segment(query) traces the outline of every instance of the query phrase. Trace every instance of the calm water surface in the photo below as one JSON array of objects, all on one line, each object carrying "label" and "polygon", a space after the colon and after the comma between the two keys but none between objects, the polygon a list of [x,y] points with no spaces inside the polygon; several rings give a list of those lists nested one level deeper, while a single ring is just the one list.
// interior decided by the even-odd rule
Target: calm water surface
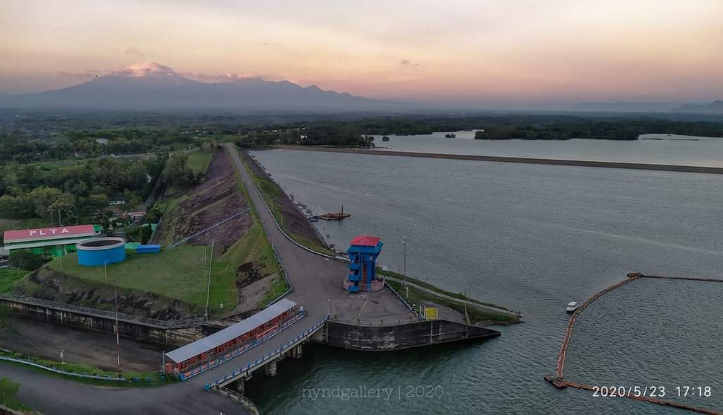
[{"label": "calm water surface", "polygon": [[[451,290],[522,311],[526,324],[499,328],[503,336],[485,343],[445,346],[395,353],[358,353],[319,346],[307,346],[304,359],[280,363],[278,378],[251,381],[246,392],[264,413],[296,414],[517,413],[619,413],[653,414],[679,411],[623,399],[592,398],[589,392],[573,390],[557,391],[543,381],[541,376],[554,371],[556,356],[568,319],[563,307],[571,300],[582,301],[634,271],[672,275],[691,275],[720,278],[723,267],[723,176],[698,174],[498,163],[273,150],[253,153],[287,192],[316,212],[337,209],[343,204],[353,217],[340,223],[318,222],[319,231],[331,242],[343,248],[354,235],[365,233],[380,236],[385,243],[379,261],[395,269],[402,264],[402,235],[408,235],[407,273]],[[582,365],[575,375],[584,379],[616,380],[628,373],[630,381],[672,379],[690,368],[688,358],[668,362],[652,361],[648,371],[627,373],[624,366],[608,377],[601,376],[596,366]],[[392,388],[392,398],[312,399],[309,390],[360,387]],[[723,395],[723,382],[718,376],[723,370],[720,360],[710,363],[699,381],[712,382],[718,396]],[[441,386],[445,394],[432,398],[406,397],[409,386]],[[683,295],[681,302],[696,305],[696,292],[669,290],[660,294],[662,299]],[[697,336],[711,336],[692,327],[679,346],[700,341]],[[628,347],[627,352],[640,362],[647,350]],[[622,326],[616,336],[633,335]],[[695,307],[674,312],[695,314]],[[604,352],[594,348],[589,360]],[[686,321],[698,321],[689,314]],[[641,345],[649,340],[637,337]]]}]

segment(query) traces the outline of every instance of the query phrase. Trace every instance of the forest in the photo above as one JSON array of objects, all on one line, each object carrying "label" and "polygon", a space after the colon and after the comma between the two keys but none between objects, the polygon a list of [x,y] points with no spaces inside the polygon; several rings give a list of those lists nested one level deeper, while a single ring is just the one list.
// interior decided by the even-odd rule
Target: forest
[{"label": "forest", "polygon": [[63,162],[39,163],[20,165],[16,163],[6,163],[0,166],[0,217],[8,219],[29,219],[40,218],[52,223],[57,218],[64,222],[78,222],[95,221],[100,222],[111,201],[118,198],[123,199],[128,206],[139,206],[151,191],[164,164],[163,159],[145,160],[131,160],[107,158],[87,160],[75,161],[71,163]]}]

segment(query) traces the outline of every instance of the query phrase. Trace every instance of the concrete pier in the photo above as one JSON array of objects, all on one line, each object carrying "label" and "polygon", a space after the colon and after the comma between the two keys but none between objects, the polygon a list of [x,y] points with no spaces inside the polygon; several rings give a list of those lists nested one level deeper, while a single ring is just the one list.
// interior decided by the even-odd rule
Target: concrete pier
[{"label": "concrete pier", "polygon": [[272,377],[276,376],[277,372],[277,360],[273,360],[264,366],[264,375],[268,377]]}]

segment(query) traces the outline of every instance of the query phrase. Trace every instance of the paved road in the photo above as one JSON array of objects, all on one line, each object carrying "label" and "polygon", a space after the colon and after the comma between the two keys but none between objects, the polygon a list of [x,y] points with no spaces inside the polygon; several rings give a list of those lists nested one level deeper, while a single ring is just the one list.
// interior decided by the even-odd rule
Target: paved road
[{"label": "paved road", "polygon": [[[253,185],[251,177],[244,168],[233,145],[227,145],[226,149],[230,153],[254,204],[261,220],[264,224],[294,287],[294,292],[287,297],[304,306],[307,316],[269,340],[206,373],[199,375],[187,382],[164,387],[145,389],[119,389],[90,386],[46,376],[38,372],[0,363],[0,375],[22,383],[19,397],[22,401],[46,414],[134,414],[157,413],[192,414],[242,414],[246,412],[241,405],[227,398],[206,391],[201,387],[211,379],[218,378],[254,361],[294,338],[328,315],[331,307],[331,314],[345,320],[376,321],[408,320],[412,314],[388,289],[373,293],[350,294],[342,288],[342,282],[348,270],[346,262],[321,257],[298,246],[285,237],[275,224],[271,214]],[[279,367],[279,376],[283,376],[283,367]]]},{"label": "paved road", "polygon": [[[210,374],[206,373],[197,376],[191,380],[199,384],[206,384],[211,379],[216,379],[245,366],[275,350],[282,344],[288,342],[308,329],[330,313],[329,299],[331,299],[331,313],[343,319],[355,320],[359,317],[362,321],[384,319],[388,321],[409,319],[410,312],[400,301],[387,291],[357,295],[351,295],[342,288],[343,278],[348,273],[347,262],[325,258],[302,248],[290,240],[280,231],[260,195],[255,188],[251,177],[244,167],[233,144],[226,144],[226,148],[239,172],[256,210],[268,233],[293,286],[293,291],[288,298],[304,306],[306,317],[272,338],[235,358],[214,368]],[[281,374],[284,369],[278,369]]]},{"label": "paved road", "polygon": [[193,383],[182,383],[163,387],[140,389],[131,389],[100,387],[85,385],[70,381],[48,376],[33,370],[0,363],[0,377],[7,377],[21,384],[18,396],[19,400],[34,409],[47,415],[60,414],[72,414],[76,415],[97,414],[125,415],[132,414],[180,414],[197,415],[244,414],[248,413],[241,405],[225,397],[211,392],[207,392]]}]

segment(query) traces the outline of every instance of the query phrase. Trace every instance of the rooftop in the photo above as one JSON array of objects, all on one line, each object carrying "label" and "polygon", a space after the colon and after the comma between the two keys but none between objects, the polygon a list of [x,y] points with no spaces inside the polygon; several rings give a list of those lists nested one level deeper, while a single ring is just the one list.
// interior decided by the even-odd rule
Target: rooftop
[{"label": "rooftop", "polygon": [[372,247],[377,246],[380,240],[379,237],[364,235],[360,235],[362,236],[357,236],[352,239],[351,245],[362,246],[368,246]]}]

